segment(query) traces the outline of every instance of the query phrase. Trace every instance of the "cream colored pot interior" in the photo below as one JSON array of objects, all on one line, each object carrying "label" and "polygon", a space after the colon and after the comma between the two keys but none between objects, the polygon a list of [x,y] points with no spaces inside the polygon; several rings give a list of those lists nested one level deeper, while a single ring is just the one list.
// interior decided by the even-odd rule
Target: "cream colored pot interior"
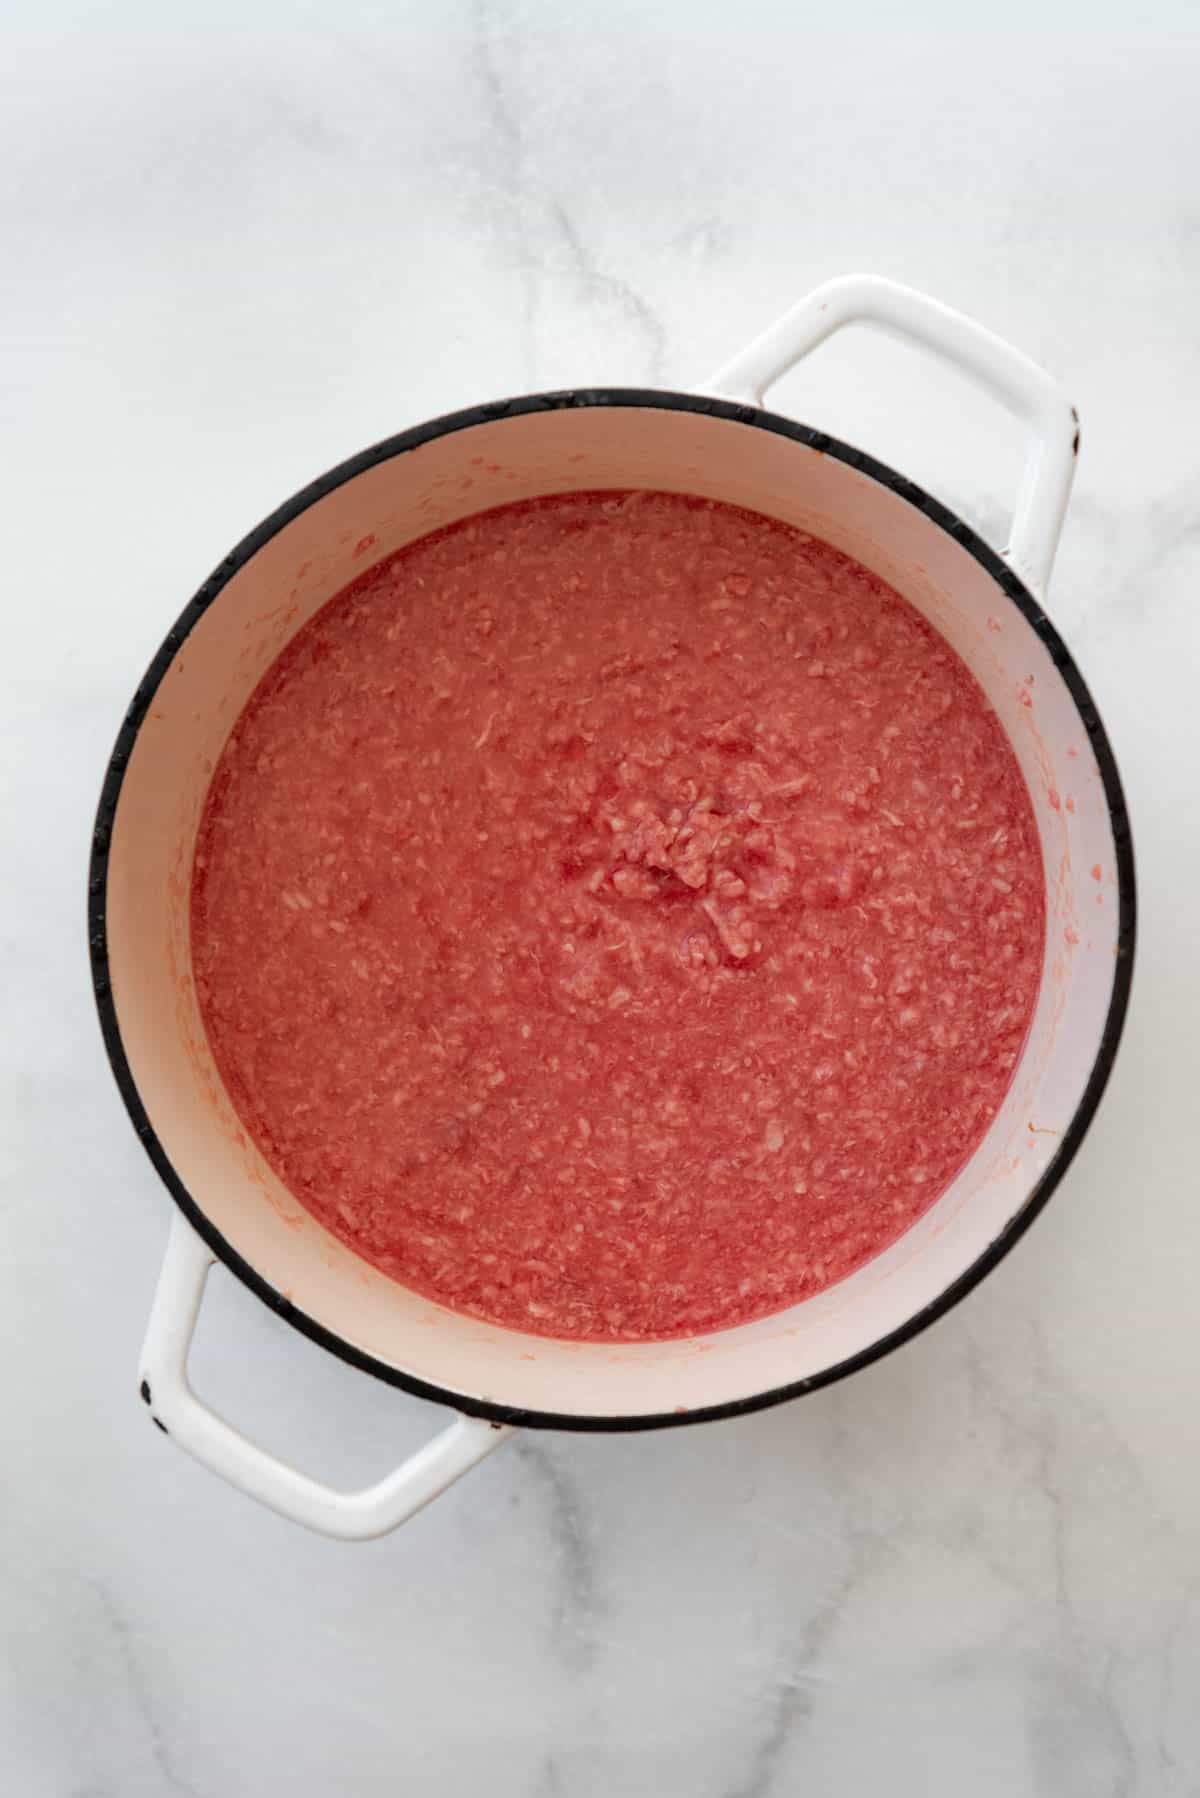
[{"label": "cream colored pot interior", "polygon": [[[767,430],[683,411],[622,406],[527,413],[459,429],[368,470],[309,507],[240,568],[186,640],[155,695],[130,760],[114,824],[107,892],[111,982],[125,1051],[146,1111],[178,1176],[219,1234],[268,1282],[318,1324],[379,1362],[451,1392],[539,1411],[621,1417],[726,1404],[815,1375],[872,1346],[936,1300],[1000,1235],[1036,1184],[1076,1109],[1097,1053],[1114,980],[1118,920],[1114,847],[1100,774],[1074,703],[1039,638],[974,557],[907,501],[839,460]],[[430,529],[498,503],[549,492],[633,485],[703,494],[746,506],[814,532],[873,568],[932,620],[973,670],[1008,730],[1034,797],[1046,865],[1049,924],[1045,979],[1029,1045],[1005,1107],[971,1163],[931,1211],[887,1253],[832,1290],[766,1321],[694,1340],[635,1346],[561,1344],[467,1320],[401,1288],[363,1263],[323,1230],[284,1189],[241,1130],[215,1071],[196,1006],[189,965],[188,892],[194,837],[209,777],[227,734],[258,679],[292,634],[356,573]]]}]

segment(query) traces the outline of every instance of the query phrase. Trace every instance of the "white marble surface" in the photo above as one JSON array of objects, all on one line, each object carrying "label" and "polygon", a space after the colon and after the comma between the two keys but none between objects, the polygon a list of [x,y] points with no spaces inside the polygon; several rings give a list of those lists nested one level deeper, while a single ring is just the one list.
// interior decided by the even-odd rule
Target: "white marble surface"
[{"label": "white marble surface", "polygon": [[[1200,1793],[1200,1215],[1196,1185],[1199,832],[1191,799],[1200,744],[1200,199],[1200,25],[1191,0],[1146,4],[738,4],[338,4],[66,5],[6,7],[0,112],[3,662],[0,1217],[0,1790],[17,1798],[377,1798],[396,1792],[538,1798],[765,1798],[798,1792],[1089,1798]],[[747,1421],[644,1438],[520,1437],[405,1530],[367,1547],[337,1547],[274,1519],[190,1463],[149,1427],[132,1381],[169,1206],[125,1121],[100,1051],[86,980],[82,911],[87,834],[102,762],[137,675],[184,599],[243,530],[317,470],[402,425],[481,397],[580,380],[688,383],[819,278],[863,265],[912,282],[977,315],[1058,372],[1081,407],[1085,451],[1051,604],[1093,683],[1120,754],[1136,825],[1144,922],[1133,1013],[1112,1092],[1068,1181],[1034,1230],[970,1301],[912,1346],[840,1387]],[[337,1480],[382,1473],[439,1415],[332,1362],[220,1277],[203,1321],[198,1380],[273,1445]],[[1016,435],[947,377],[863,338],[789,379],[777,400],[897,460],[1002,536]]]}]

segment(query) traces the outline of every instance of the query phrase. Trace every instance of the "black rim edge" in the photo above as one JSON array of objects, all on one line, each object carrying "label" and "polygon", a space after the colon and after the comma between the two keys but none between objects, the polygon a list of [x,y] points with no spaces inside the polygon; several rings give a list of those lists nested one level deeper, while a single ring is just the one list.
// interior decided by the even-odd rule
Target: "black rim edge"
[{"label": "black rim edge", "polygon": [[[698,395],[656,389],[608,388],[542,393],[468,408],[421,424],[366,449],[314,480],[273,512],[225,557],[183,610],[152,660],[122,721],[104,778],[92,836],[89,865],[88,928],[93,989],[107,1057],[136,1135],[180,1210],[215,1254],[248,1289],[301,1333],[345,1362],[415,1396],[497,1423],[576,1432],[631,1432],[715,1421],[754,1412],[797,1398],[855,1373],[912,1339],[950,1311],[998,1264],[1039,1215],[1065,1174],[1091,1123],[1113,1069],[1128,1007],[1136,941],[1136,885],[1131,828],[1115,757],[1096,706],[1075,661],[1044,610],[1000,555],[943,503],[868,454],[811,427],[756,407]],[[501,1404],[453,1391],[388,1366],[327,1329],[275,1290],[214,1227],[176,1173],[145,1111],[124,1051],[111,988],[106,927],[107,863],[113,823],[133,744],[158,686],[182,644],[231,578],[275,535],[316,502],[374,466],[462,429],[531,413],[609,406],[692,412],[770,431],[840,460],[895,493],[948,533],[993,579],[1040,637],[1071,695],[1100,769],[1117,860],[1118,931],[1112,990],[1104,1030],[1086,1087],[1054,1155],[1022,1206],[988,1247],[938,1298],[878,1341],[820,1373],[750,1396],[691,1410],[615,1417],[545,1412]]]}]

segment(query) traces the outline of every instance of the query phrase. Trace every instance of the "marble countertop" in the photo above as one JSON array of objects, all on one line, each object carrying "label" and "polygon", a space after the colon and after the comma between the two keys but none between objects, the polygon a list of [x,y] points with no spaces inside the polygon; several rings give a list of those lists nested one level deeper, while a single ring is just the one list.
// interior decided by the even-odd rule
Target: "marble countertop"
[{"label": "marble countertop", "polygon": [[[763,1798],[794,1792],[1099,1798],[1200,1792],[1200,1341],[1196,1062],[1200,599],[1199,26],[1189,0],[1136,9],[1048,0],[978,10],[950,0],[836,6],[671,4],[213,5],[193,14],[132,0],[105,9],[50,1],[9,15],[0,81],[4,588],[0,1101],[0,1486],[0,1788],[21,1798],[378,1798],[397,1792],[529,1798]],[[87,984],[82,917],[86,840],[103,760],[138,674],[184,599],[248,526],[320,469],[403,425],[484,397],[577,381],[689,384],[820,279],[863,266],[912,283],[975,315],[1054,370],[1079,403],[1085,447],[1050,604],[1094,688],[1123,765],[1139,856],[1143,924],[1133,1010],[1111,1092],[1068,1179],[1038,1224],[969,1300],[910,1346],[838,1387],[752,1419],[645,1437],[519,1436],[416,1521],[376,1544],[340,1547],[281,1522],[192,1464],[149,1428],[132,1386],[169,1203],[129,1130],[101,1052]],[[338,1482],[380,1475],[443,1415],[352,1372],[295,1335],[221,1274],[203,1316],[196,1379],[274,1447]],[[1018,438],[984,401],[888,342],[855,335],[782,384],[775,403],[855,439],[927,482],[1002,541]]]}]

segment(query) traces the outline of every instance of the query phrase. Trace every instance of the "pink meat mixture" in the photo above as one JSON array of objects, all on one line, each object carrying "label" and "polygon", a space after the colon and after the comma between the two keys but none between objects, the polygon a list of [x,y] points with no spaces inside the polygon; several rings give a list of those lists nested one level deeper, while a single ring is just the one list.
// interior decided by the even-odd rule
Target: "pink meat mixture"
[{"label": "pink meat mixture", "polygon": [[303,628],[254,693],[220,759],[203,818],[193,878],[193,956],[202,1012],[223,1079],[246,1126],[286,1185],[337,1237],[396,1280],[460,1311],[547,1336],[618,1340],[671,1337],[738,1325],[817,1293],[876,1255],[925,1212],[981,1141],[1009,1086],[1038,992],[1045,926],[1043,869],[1030,799],[1002,729],[967,669],[935,631],[878,578],[823,543],[749,512],[688,497],[640,493],[561,496],[503,507],[425,538],[363,575]]}]

